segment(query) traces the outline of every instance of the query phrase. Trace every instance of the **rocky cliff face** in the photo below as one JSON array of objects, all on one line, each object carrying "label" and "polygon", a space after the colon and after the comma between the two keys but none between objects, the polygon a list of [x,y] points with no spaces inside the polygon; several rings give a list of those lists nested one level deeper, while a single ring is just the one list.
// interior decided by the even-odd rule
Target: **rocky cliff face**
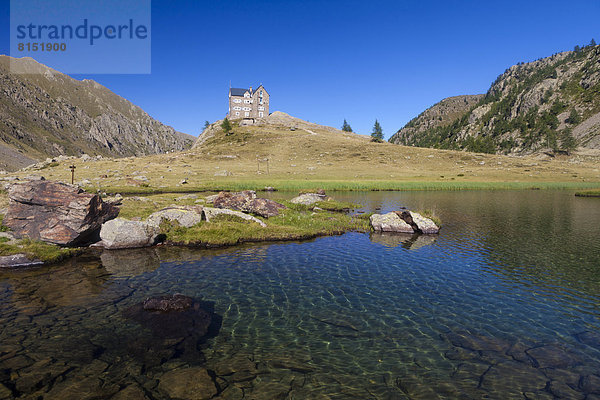
[{"label": "rocky cliff face", "polygon": [[412,145],[419,141],[421,136],[426,132],[433,129],[450,125],[465,114],[486,95],[464,95],[447,98],[437,103],[420,114],[391,137],[389,141],[396,144],[408,145]]},{"label": "rocky cliff face", "polygon": [[[137,156],[183,150],[191,146],[195,138],[179,132],[153,119],[141,109],[92,80],[79,81],[36,62],[30,58],[16,59],[0,55],[0,156],[0,169],[12,170],[23,167],[37,160],[60,155],[80,155],[84,153],[112,157]],[[10,62],[14,68],[18,68],[28,74],[10,74]]]},{"label": "rocky cliff face", "polygon": [[492,153],[513,153],[522,154],[562,150],[566,151],[600,149],[600,46],[588,46],[577,52],[565,52],[529,63],[515,65],[504,72],[491,86],[487,94],[450,124],[434,126],[426,112],[422,114],[429,121],[418,124],[421,129],[414,130],[410,123],[395,134],[391,142],[427,147],[458,149]]}]

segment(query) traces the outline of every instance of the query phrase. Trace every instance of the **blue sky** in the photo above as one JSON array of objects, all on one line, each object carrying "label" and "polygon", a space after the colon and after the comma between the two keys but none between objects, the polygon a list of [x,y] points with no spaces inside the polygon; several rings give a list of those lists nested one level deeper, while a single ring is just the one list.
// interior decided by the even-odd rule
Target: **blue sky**
[{"label": "blue sky", "polygon": [[[263,83],[271,95],[271,112],[279,110],[313,122],[339,127],[345,117],[356,132],[369,134],[377,117],[387,138],[426,108],[445,97],[462,94],[484,93],[494,79],[508,67],[520,61],[529,61],[588,43],[593,36],[600,43],[600,4],[599,0],[547,1],[351,1],[247,1],[152,0],[152,73],[148,75],[74,75],[76,79],[91,78],[141,107],[155,118],[183,132],[195,135],[200,133],[205,120],[212,121],[223,118],[227,110],[227,92],[230,80],[234,87],[246,87]],[[0,53],[9,54],[9,1],[0,0]]]}]

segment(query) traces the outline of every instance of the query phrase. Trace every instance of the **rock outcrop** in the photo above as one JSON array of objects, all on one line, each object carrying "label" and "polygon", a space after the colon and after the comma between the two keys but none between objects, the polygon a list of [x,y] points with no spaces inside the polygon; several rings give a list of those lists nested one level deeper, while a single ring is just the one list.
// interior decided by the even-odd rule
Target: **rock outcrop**
[{"label": "rock outcrop", "polygon": [[[92,80],[79,81],[43,65],[30,58],[17,59],[0,55],[0,170],[14,170],[33,164],[32,160],[40,160],[61,155],[79,156],[83,153],[113,157],[139,156],[188,149],[195,139],[155,120],[141,109]],[[15,74],[10,71],[15,68],[28,74]]]},{"label": "rock outcrop", "polygon": [[290,200],[290,202],[295,204],[308,205],[306,206],[312,205],[318,202],[326,200],[327,196],[324,194],[310,193],[306,193],[298,196]]},{"label": "rock outcrop", "polygon": [[202,220],[203,206],[181,206],[179,207],[169,207],[156,212],[150,215],[145,221],[150,225],[159,228],[163,221],[175,222],[182,227],[189,228],[201,222]]},{"label": "rock outcrop", "polygon": [[146,247],[154,245],[159,234],[159,228],[142,221],[134,221],[117,218],[103,224],[100,231],[101,242],[97,244],[108,249],[114,249],[135,248]]},{"label": "rock outcrop", "polygon": [[418,233],[431,234],[435,234],[439,232],[439,228],[431,219],[424,217],[420,214],[415,212],[405,210],[396,212],[399,216],[402,219],[413,228],[414,231]]},{"label": "rock outcrop", "polygon": [[269,199],[256,198],[256,193],[253,191],[232,192],[221,192],[213,201],[214,206],[217,208],[228,209],[247,212],[267,218],[279,215],[279,211],[286,206]]},{"label": "rock outcrop", "polygon": [[407,210],[396,211],[385,214],[373,214],[370,218],[370,224],[374,231],[379,232],[392,232],[410,234],[414,233],[425,234],[437,234],[439,231],[439,227],[430,219],[422,216],[421,214]]},{"label": "rock outcrop", "polygon": [[86,193],[78,187],[61,183],[46,181],[31,181],[24,183],[12,185],[9,189],[9,196],[10,202],[8,211],[4,219],[3,224],[10,228],[15,236],[19,238],[27,237],[33,239],[64,246],[80,246],[96,241],[102,224],[118,216],[119,209],[111,204],[104,203],[99,196]]},{"label": "rock outcrop", "polygon": [[231,209],[223,209],[208,207],[203,207],[203,214],[204,218],[208,223],[215,217],[219,215],[229,215],[243,219],[252,222],[259,224],[262,228],[267,226],[264,222],[257,218],[239,211],[229,210]]},{"label": "rock outcrop", "polygon": [[412,226],[405,222],[398,214],[394,212],[383,214],[375,214],[371,215],[370,220],[371,225],[374,230],[380,232],[387,232],[406,233],[410,234],[414,233]]}]

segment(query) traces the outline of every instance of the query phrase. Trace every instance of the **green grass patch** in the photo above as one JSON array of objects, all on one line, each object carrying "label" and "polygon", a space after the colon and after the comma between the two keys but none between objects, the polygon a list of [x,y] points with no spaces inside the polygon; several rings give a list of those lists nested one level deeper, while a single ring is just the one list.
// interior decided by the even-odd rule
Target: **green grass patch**
[{"label": "green grass patch", "polygon": [[4,215],[0,214],[0,232],[8,232],[10,229],[7,227],[3,225],[3,223]]},{"label": "green grass patch", "polygon": [[0,243],[0,256],[7,256],[21,253],[26,254],[28,258],[39,260],[45,263],[55,263],[79,253],[79,249],[65,248],[37,241],[33,241],[28,239],[22,239],[18,243],[10,245],[5,243]]},{"label": "green grass patch", "polygon": [[355,218],[346,214],[322,211],[316,212],[306,211],[288,208],[278,216],[263,220],[269,225],[264,228],[247,221],[241,222],[225,218],[211,220],[211,222],[203,222],[191,228],[174,227],[165,233],[168,242],[175,244],[192,245],[209,247],[228,246],[246,242],[297,240],[309,239],[320,236],[340,234],[349,231],[368,231],[368,221],[361,218]]},{"label": "green grass patch", "polygon": [[442,227],[442,222],[440,218],[435,211],[436,210],[428,209],[423,210],[416,211],[423,216],[432,220],[438,227]]},{"label": "green grass patch", "polygon": [[327,191],[401,191],[424,190],[517,190],[540,189],[586,189],[597,188],[600,182],[479,182],[449,181],[385,181],[381,180],[349,181],[327,181],[289,180],[266,180],[221,181],[217,183],[207,183],[201,186],[188,186],[184,189],[180,187],[168,187],[159,189],[151,188],[127,187],[104,187],[100,190],[109,193],[134,194],[194,193],[201,192],[218,192],[224,190],[235,191],[250,190],[261,191],[266,186],[272,186],[279,191],[312,191],[314,187],[320,187]]},{"label": "green grass patch", "polygon": [[579,191],[575,193],[575,196],[582,197],[600,197],[600,189],[595,189],[591,190]]}]

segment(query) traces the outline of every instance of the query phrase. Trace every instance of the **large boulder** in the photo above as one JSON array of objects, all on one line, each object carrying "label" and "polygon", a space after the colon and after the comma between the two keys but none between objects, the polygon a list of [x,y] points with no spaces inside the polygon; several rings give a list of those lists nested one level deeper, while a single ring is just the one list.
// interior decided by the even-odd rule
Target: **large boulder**
[{"label": "large boulder", "polygon": [[12,185],[9,189],[9,197],[10,201],[8,211],[4,219],[3,224],[9,227],[17,237],[21,238],[25,237],[63,246],[80,246],[96,241],[102,224],[118,216],[119,210],[116,206],[102,202],[100,196],[86,193],[79,187],[62,183],[47,181],[30,181],[24,183]]},{"label": "large boulder", "polygon": [[267,226],[264,222],[257,218],[241,212],[227,209],[223,209],[208,207],[203,207],[203,214],[204,218],[208,223],[215,217],[219,215],[230,215],[241,218],[248,221],[258,223],[262,228]]},{"label": "large boulder", "polygon": [[396,214],[401,218],[408,224],[412,226],[415,232],[427,234],[435,234],[439,233],[440,228],[430,219],[425,217],[418,213],[406,210],[402,211],[397,211]]},{"label": "large boulder", "polygon": [[260,198],[256,198],[248,202],[244,205],[244,211],[261,216],[267,218],[279,215],[279,211],[286,208],[285,206],[279,203],[269,199]]},{"label": "large boulder", "polygon": [[111,249],[136,248],[151,246],[154,245],[159,234],[159,229],[145,222],[139,221],[132,221],[118,218],[104,223],[100,231],[101,245],[106,248]]},{"label": "large boulder", "polygon": [[327,196],[323,194],[313,193],[305,193],[307,194],[302,194],[290,200],[290,202],[295,204],[310,205],[314,204],[318,202],[326,200]]},{"label": "large boulder", "polygon": [[176,222],[181,226],[188,228],[194,226],[202,221],[202,206],[183,206],[181,207],[169,207],[156,212],[150,215],[146,220],[148,224],[157,228],[158,228],[163,221]]},{"label": "large boulder", "polygon": [[407,233],[411,234],[414,233],[412,226],[408,224],[394,212],[392,212],[385,214],[373,214],[370,218],[370,223],[372,227],[375,231],[384,232],[390,232]]},{"label": "large boulder", "polygon": [[241,211],[244,211],[243,208],[246,203],[256,198],[256,194],[255,191],[248,190],[240,192],[220,192],[217,196],[213,201],[213,205],[218,208],[224,208]]},{"label": "large boulder", "polygon": [[280,210],[285,208],[285,206],[270,199],[256,198],[256,193],[253,191],[232,192],[221,192],[213,201],[213,205],[217,208],[234,210],[252,213],[267,218],[278,215]]}]

